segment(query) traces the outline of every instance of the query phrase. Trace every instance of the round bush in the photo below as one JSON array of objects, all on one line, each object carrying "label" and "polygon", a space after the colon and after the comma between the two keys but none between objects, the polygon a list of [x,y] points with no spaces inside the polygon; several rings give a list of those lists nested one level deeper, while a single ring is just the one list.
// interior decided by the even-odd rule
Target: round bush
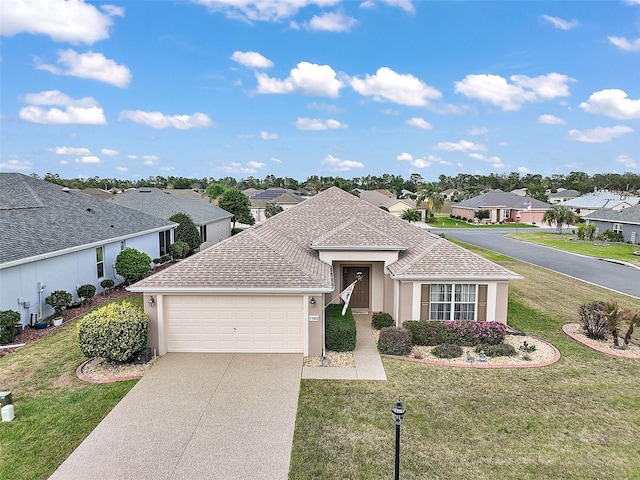
[{"label": "round bush", "polygon": [[120,303],[111,303],[92,311],[84,316],[78,324],[79,345],[86,358],[101,357],[111,362],[120,363],[129,361],[136,352],[146,347],[148,338],[148,320],[145,311],[125,301]]},{"label": "round bush", "polygon": [[381,330],[381,329],[386,327],[390,327],[394,325],[394,321],[392,317],[389,313],[385,312],[377,312],[372,315],[372,327],[377,330]]},{"label": "round bush", "polygon": [[125,278],[128,284],[142,279],[148,274],[151,268],[151,258],[145,253],[132,248],[126,248],[117,255],[115,263],[115,269],[118,274]]},{"label": "round bush", "polygon": [[401,327],[386,327],[381,329],[378,344],[378,350],[384,354],[403,356],[408,355],[412,349],[412,335],[410,331]]},{"label": "round bush", "polygon": [[502,344],[495,345],[485,344],[481,344],[476,347],[475,351],[479,354],[482,349],[487,357],[513,356],[515,356],[517,353],[514,347],[510,344]]},{"label": "round bush", "polygon": [[56,317],[62,316],[62,313],[66,306],[67,306],[72,302],[73,298],[72,294],[64,290],[55,290],[50,295],[45,298],[45,303],[53,307],[55,312],[54,315]]},{"label": "round bush", "polygon": [[169,246],[169,250],[172,255],[174,259],[182,259],[186,258],[189,254],[191,250],[189,244],[183,241],[177,241]]},{"label": "round bush", "polygon": [[11,310],[4,310],[0,312],[0,344],[8,344],[12,343],[15,339],[16,335],[16,331],[15,326],[19,324],[21,319],[20,315],[18,312]]},{"label": "round bush", "polygon": [[100,282],[101,287],[105,290],[107,290],[114,287],[115,283],[112,279],[105,279]]},{"label": "round bush", "polygon": [[85,284],[77,287],[77,294],[79,298],[86,302],[90,302],[95,295],[96,291],[96,287],[91,284]]},{"label": "round bush", "polygon": [[442,344],[438,345],[432,349],[431,353],[439,358],[457,358],[462,356],[463,352],[462,348],[458,345],[448,344]]}]

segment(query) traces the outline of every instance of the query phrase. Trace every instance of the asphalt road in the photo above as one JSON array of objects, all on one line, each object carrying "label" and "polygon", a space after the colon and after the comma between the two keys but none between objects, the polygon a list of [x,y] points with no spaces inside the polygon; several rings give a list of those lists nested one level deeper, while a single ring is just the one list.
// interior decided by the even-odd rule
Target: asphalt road
[{"label": "asphalt road", "polygon": [[447,237],[457,239],[490,250],[594,284],[635,297],[640,298],[640,269],[588,257],[573,254],[550,248],[504,237],[508,233],[515,233],[513,229],[441,229],[431,228],[432,233],[444,233]]}]

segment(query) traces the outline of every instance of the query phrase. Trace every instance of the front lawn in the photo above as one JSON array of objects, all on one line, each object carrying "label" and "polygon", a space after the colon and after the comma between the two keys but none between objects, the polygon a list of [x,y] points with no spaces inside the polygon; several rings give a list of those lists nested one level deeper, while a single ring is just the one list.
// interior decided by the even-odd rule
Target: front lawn
[{"label": "front lawn", "polygon": [[[137,381],[131,381],[100,385],[83,382],[75,376],[75,370],[85,359],[79,348],[74,320],[51,335],[29,344],[15,352],[0,358],[0,390],[11,390],[16,416],[14,420],[0,424],[0,479],[46,479],[57,468],[133,386]],[[142,307],[142,296],[128,297],[128,301]]]},{"label": "front lawn", "polygon": [[508,237],[551,247],[570,252],[598,258],[602,258],[622,261],[640,266],[640,256],[634,256],[632,252],[640,250],[640,246],[623,243],[609,243],[604,245],[591,241],[579,241],[574,233],[564,233],[560,235],[552,232],[527,232],[507,235]]},{"label": "front lawn", "polygon": [[389,382],[302,380],[289,479],[369,479],[392,478],[394,461],[394,431],[390,411],[399,396],[407,409],[402,430],[401,479],[460,479],[483,478],[521,479],[607,479],[640,478],[640,466],[637,433],[640,429],[640,391],[637,384],[640,373],[640,360],[617,358],[598,353],[572,340],[561,331],[561,324],[578,322],[577,306],[596,299],[616,301],[626,308],[640,308],[639,301],[540,268],[490,253],[481,252],[526,278],[510,283],[509,324],[552,343],[562,352],[562,358],[552,366],[528,369],[482,369],[433,366],[383,358]]},{"label": "front lawn", "polygon": [[519,223],[487,224],[489,225],[481,224],[477,224],[469,223],[464,220],[457,220],[448,216],[436,215],[435,216],[436,221],[427,225],[440,228],[510,228],[514,229],[523,228],[535,228],[535,226],[529,224]]}]

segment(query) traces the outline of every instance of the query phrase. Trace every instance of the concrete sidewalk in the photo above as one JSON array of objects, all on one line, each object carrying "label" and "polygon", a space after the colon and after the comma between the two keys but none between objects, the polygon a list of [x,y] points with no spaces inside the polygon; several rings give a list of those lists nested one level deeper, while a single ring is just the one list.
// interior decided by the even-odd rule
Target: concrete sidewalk
[{"label": "concrete sidewalk", "polygon": [[351,368],[321,367],[303,367],[302,374],[302,378],[317,379],[363,380],[387,380],[386,374],[376,344],[371,325],[371,313],[364,315],[354,315],[357,330],[356,335],[356,346],[353,352],[355,367]]},{"label": "concrete sidewalk", "polygon": [[298,354],[183,354],[169,353],[161,358],[55,472],[50,478],[55,480],[134,479],[287,479],[296,417],[302,364],[302,356]]}]

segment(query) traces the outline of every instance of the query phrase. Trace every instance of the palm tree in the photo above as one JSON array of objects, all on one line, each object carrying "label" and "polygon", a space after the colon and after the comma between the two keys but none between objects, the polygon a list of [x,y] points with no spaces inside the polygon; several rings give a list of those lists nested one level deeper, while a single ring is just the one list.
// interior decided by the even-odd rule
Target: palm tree
[{"label": "palm tree", "polygon": [[412,208],[408,208],[402,212],[401,218],[410,222],[414,222],[419,221],[422,219],[421,214],[418,210]]},{"label": "palm tree", "polygon": [[563,224],[572,225],[576,223],[576,216],[570,208],[563,205],[555,204],[545,212],[542,220],[550,225],[554,223],[556,224],[556,229],[558,234],[562,234]]}]

